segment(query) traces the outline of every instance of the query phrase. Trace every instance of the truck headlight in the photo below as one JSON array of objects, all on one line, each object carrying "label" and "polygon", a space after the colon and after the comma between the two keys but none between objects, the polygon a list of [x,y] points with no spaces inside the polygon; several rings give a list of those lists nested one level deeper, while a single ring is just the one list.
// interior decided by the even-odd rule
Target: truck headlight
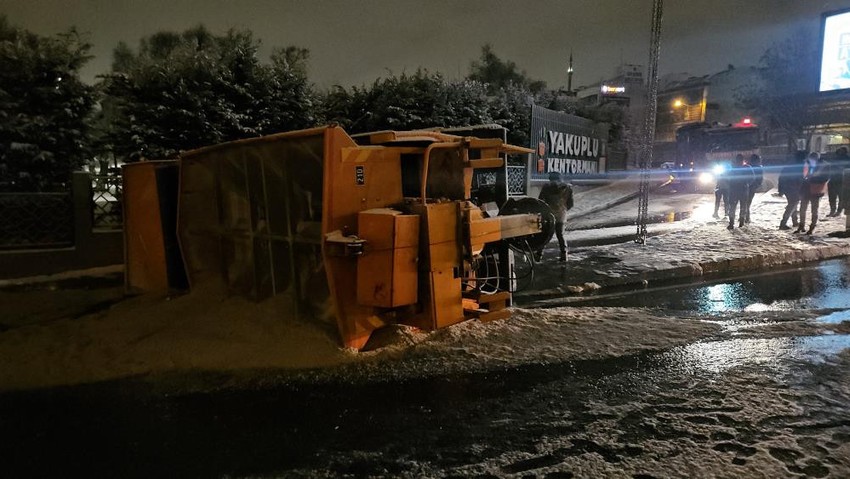
[{"label": "truck headlight", "polygon": [[714,182],[715,180],[715,175],[709,172],[701,172],[698,178],[698,181],[702,184],[709,184]]}]

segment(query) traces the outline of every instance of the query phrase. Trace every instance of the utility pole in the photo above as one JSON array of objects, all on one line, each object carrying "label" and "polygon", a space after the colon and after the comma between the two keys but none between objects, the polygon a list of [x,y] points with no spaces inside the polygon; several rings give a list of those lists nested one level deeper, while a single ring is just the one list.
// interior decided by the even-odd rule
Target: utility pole
[{"label": "utility pole", "polygon": [[572,94],[572,90],[573,66],[573,56],[572,51],[571,49],[569,60],[569,65],[567,70],[568,76],[567,92],[570,96]]},{"label": "utility pole", "polygon": [[641,170],[639,192],[639,208],[637,222],[637,233],[634,241],[639,244],[645,244],[647,237],[648,208],[650,184],[650,171],[652,164],[652,148],[654,139],[657,108],[658,78],[658,62],[660,54],[662,16],[663,6],[663,0],[654,0],[652,16],[650,56],[648,70],[648,83],[646,109],[644,121],[643,142],[640,154],[640,164]]}]

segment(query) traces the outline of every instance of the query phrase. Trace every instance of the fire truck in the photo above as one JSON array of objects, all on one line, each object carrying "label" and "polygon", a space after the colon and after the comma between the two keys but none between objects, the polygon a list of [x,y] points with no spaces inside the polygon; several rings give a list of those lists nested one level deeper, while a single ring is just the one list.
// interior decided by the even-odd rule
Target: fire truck
[{"label": "fire truck", "polygon": [[676,164],[672,175],[675,181],[695,191],[701,191],[714,187],[717,175],[729,167],[736,155],[741,154],[747,159],[754,154],[760,154],[759,146],[760,142],[759,127],[749,118],[744,118],[739,122],[731,125],[719,124],[697,123],[680,127],[676,133]]}]

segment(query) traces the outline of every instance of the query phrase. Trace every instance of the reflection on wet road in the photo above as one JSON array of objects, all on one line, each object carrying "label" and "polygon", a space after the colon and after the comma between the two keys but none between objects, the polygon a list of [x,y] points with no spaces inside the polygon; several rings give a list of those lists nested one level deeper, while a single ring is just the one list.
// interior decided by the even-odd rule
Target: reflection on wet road
[{"label": "reflection on wet road", "polygon": [[703,312],[785,310],[806,309],[850,309],[850,259],[828,260],[815,265],[785,270],[763,272],[736,279],[705,285],[664,286],[645,290],[606,295],[602,297],[575,298],[569,305],[644,307]]},{"label": "reflection on wet road", "polygon": [[693,368],[692,372],[696,373],[701,370],[718,374],[736,367],[757,365],[770,367],[774,371],[787,370],[790,364],[801,361],[819,362],[842,351],[850,346],[850,335],[823,335],[825,336],[768,338],[762,339],[738,339],[702,342],[679,348],[661,355],[661,361],[672,368]]},{"label": "reflection on wet road", "polygon": [[[572,306],[613,306],[657,308],[678,311],[691,311],[710,314],[741,311],[748,312],[783,312],[783,321],[795,320],[794,312],[808,309],[825,310],[838,310],[819,317],[817,323],[836,324],[850,320],[850,259],[837,259],[790,269],[764,272],[711,284],[660,287],[571,302]],[[694,367],[696,373],[700,370],[719,373],[732,368],[750,365],[765,366],[774,371],[787,370],[789,365],[800,361],[819,362],[850,347],[850,336],[829,331],[822,334],[798,336],[790,329],[783,333],[783,322],[775,323],[766,318],[760,321],[719,321],[722,326],[734,336],[742,332],[751,332],[769,323],[779,333],[780,337],[733,339],[698,343],[663,354],[664,361],[671,367]]]}]

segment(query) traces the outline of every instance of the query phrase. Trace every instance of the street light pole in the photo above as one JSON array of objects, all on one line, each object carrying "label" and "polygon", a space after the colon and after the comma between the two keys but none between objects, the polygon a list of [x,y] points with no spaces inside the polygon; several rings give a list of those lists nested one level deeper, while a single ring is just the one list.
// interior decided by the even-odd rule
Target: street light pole
[{"label": "street light pole", "polygon": [[658,75],[658,62],[660,54],[661,32],[663,5],[663,0],[654,0],[653,5],[651,32],[651,44],[648,71],[648,82],[647,103],[644,122],[643,141],[640,156],[641,173],[639,191],[639,208],[637,222],[637,233],[634,241],[639,244],[645,244],[647,237],[648,205],[649,197],[650,170],[652,163],[652,146],[655,134],[655,128],[657,109]]}]

